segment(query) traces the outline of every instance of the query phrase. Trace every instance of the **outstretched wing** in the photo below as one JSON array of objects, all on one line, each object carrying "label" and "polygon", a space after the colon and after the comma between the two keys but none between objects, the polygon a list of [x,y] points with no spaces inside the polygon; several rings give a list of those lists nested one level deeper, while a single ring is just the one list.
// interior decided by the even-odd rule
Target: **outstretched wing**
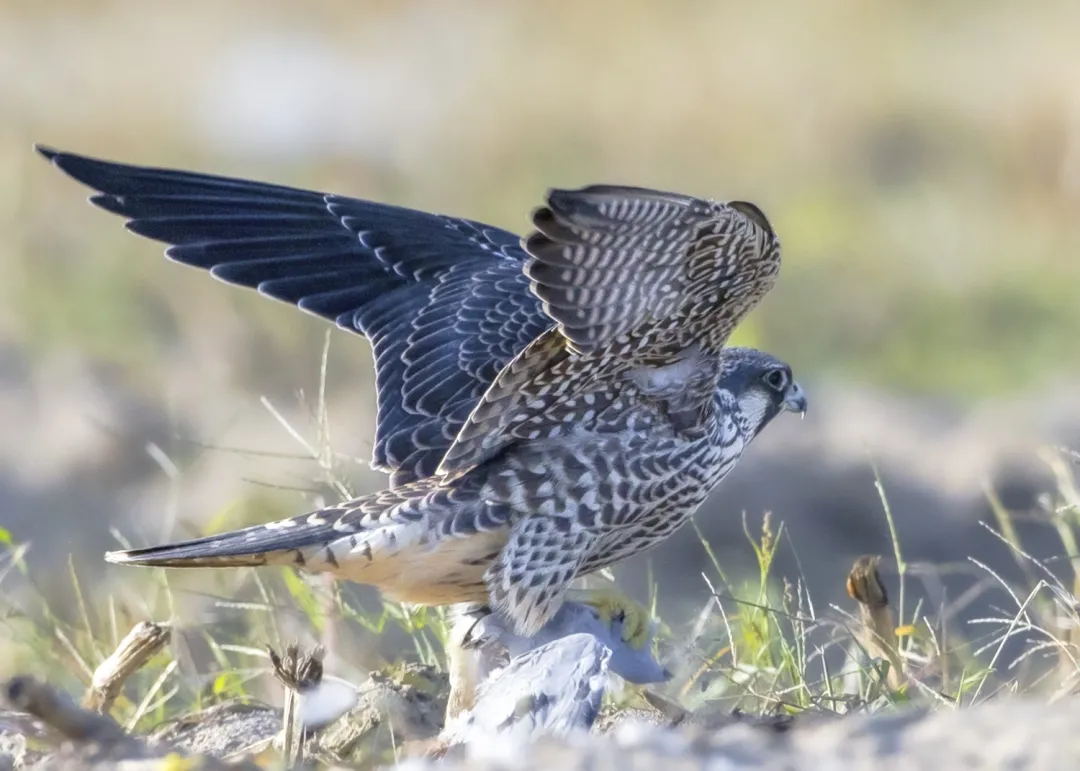
[{"label": "outstretched wing", "polygon": [[[533,216],[535,230],[524,242],[530,258],[526,268],[533,292],[543,301],[543,310],[558,326],[536,340],[503,369],[483,397],[440,465],[439,473],[457,476],[496,454],[515,440],[557,435],[569,427],[594,420],[608,407],[618,411],[619,397],[629,393],[618,380],[629,368],[670,366],[692,355],[705,364],[713,363],[733,330],[774,284],[780,265],[780,244],[762,211],[748,202],[721,203],[647,189],[593,185],[579,190],[552,190]],[[681,375],[696,382],[703,404],[713,393],[704,370]]]},{"label": "outstretched wing", "polygon": [[131,231],[171,245],[165,253],[172,260],[209,270],[215,277],[290,303],[368,337],[374,349],[378,403],[374,465],[391,472],[394,485],[430,476],[478,400],[500,369],[531,340],[552,326],[522,271],[527,257],[514,234],[476,222],[345,197],[225,177],[117,164],[38,146],[38,152],[67,174],[100,192],[89,199],[99,207],[127,218]]}]

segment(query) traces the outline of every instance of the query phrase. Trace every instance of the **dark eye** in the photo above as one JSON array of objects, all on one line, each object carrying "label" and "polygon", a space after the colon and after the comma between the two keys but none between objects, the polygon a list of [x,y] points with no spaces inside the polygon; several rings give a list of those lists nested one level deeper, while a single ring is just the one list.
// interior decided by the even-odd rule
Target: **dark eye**
[{"label": "dark eye", "polygon": [[788,383],[788,377],[786,371],[779,369],[769,371],[765,376],[764,380],[769,387],[777,391],[783,391],[786,387]]}]

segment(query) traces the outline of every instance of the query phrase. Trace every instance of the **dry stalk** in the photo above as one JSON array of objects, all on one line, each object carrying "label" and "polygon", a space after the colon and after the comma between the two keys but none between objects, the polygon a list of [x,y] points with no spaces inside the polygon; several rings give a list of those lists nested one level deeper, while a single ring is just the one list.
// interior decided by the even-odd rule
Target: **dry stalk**
[{"label": "dry stalk", "polygon": [[82,707],[104,714],[108,713],[119,695],[125,681],[141,668],[169,643],[171,636],[171,630],[168,625],[141,621],[125,637],[114,652],[97,667],[82,701]]},{"label": "dry stalk", "polygon": [[895,619],[888,601],[887,593],[878,571],[879,555],[859,557],[855,562],[847,578],[846,586],[848,594],[859,603],[862,626],[859,635],[862,643],[870,653],[889,662],[889,669],[886,681],[891,690],[899,690],[905,683],[903,663],[895,644]]},{"label": "dry stalk", "polygon": [[297,643],[286,646],[284,655],[279,655],[272,647],[267,648],[274,675],[285,687],[285,696],[283,714],[282,742],[284,758],[288,768],[297,768],[302,759],[303,747],[303,728],[297,725],[299,692],[318,685],[322,681],[324,649],[319,645],[309,652],[302,651]]}]

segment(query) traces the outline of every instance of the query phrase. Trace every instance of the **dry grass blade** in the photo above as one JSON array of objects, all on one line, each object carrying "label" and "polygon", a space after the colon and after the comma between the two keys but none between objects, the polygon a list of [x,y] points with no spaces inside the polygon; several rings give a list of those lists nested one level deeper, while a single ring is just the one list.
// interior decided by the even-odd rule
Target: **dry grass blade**
[{"label": "dry grass blade", "polygon": [[119,694],[125,681],[167,645],[171,638],[171,630],[167,625],[141,621],[125,637],[114,652],[97,667],[82,702],[83,707],[99,713],[108,713]]}]

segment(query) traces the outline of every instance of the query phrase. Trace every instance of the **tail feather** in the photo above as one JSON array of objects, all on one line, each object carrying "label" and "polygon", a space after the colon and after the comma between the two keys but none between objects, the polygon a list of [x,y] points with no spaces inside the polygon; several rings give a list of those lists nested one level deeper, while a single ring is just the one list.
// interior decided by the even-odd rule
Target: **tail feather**
[{"label": "tail feather", "polygon": [[230,567],[275,564],[304,564],[306,549],[331,542],[347,534],[335,526],[335,521],[316,514],[308,515],[165,545],[106,553],[105,558],[110,563],[163,567]]},{"label": "tail feather", "polygon": [[481,488],[443,488],[430,478],[399,487],[383,490],[305,515],[210,536],[159,546],[107,553],[106,560],[113,563],[172,568],[220,568],[271,565],[285,565],[374,586],[391,599],[424,605],[439,605],[487,600],[484,572],[508,540],[509,508],[481,501]]}]

